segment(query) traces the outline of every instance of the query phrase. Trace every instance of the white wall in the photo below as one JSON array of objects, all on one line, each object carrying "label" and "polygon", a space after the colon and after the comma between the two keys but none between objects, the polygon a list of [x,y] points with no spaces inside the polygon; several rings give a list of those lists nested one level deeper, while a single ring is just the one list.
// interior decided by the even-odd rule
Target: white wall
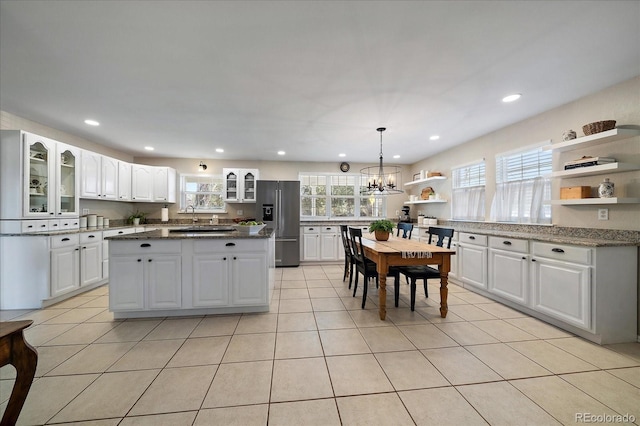
[{"label": "white wall", "polygon": [[[562,142],[562,133],[571,128],[583,137],[582,126],[591,122],[612,119],[617,121],[616,126],[626,125],[640,128],[640,76],[632,79],[588,96],[470,141],[466,143],[413,164],[411,172],[416,173],[422,170],[439,171],[450,178],[452,168],[485,158],[487,183],[485,211],[488,220],[492,198],[495,192],[495,155],[550,139],[554,142]],[[640,204],[603,206],[553,206],[552,223],[559,226],[627,230],[640,230]],[[559,154],[554,152],[554,170],[561,170],[563,162],[586,155],[615,157],[619,161],[640,164],[640,136],[588,149],[582,149]],[[569,179],[553,179],[552,198],[559,199],[560,186],[571,186],[588,185],[596,188],[604,177],[609,177],[615,184],[616,196],[640,197],[640,171]],[[451,209],[448,203],[444,205],[429,204],[428,214],[449,220]],[[433,184],[435,190],[450,198],[451,180]],[[597,219],[598,207],[609,207],[609,221],[601,221]],[[526,102],[526,95],[519,102]]]}]

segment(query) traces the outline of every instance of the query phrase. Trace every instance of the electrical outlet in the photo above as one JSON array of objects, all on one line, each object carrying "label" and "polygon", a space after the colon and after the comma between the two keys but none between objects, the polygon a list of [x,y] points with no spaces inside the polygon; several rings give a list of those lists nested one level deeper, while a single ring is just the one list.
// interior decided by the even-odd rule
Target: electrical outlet
[{"label": "electrical outlet", "polygon": [[239,216],[243,215],[243,210],[238,210],[237,209],[236,214]]},{"label": "electrical outlet", "polygon": [[608,209],[598,209],[598,220],[609,220],[609,213]]},{"label": "electrical outlet", "polygon": [[90,213],[90,209],[85,208],[82,210],[82,214],[85,215],[89,214]]},{"label": "electrical outlet", "polygon": [[396,216],[399,216],[400,212],[401,211],[397,210],[395,212]]}]

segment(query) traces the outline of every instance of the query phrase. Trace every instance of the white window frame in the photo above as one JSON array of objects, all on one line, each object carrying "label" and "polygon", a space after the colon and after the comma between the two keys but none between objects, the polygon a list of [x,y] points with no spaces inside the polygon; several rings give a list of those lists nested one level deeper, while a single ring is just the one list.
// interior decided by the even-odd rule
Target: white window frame
[{"label": "white window frame", "polygon": [[451,173],[452,177],[451,216],[453,220],[484,221],[485,217],[486,172],[486,165],[484,158],[481,160],[452,168]]},{"label": "white window frame", "polygon": [[[224,175],[196,174],[180,174],[180,213],[191,213],[191,205],[187,205],[186,198],[186,194],[212,194],[219,195],[224,200]],[[216,179],[220,181],[221,186],[219,191],[210,191],[206,192],[192,191],[186,191],[186,185],[189,177],[202,178],[209,178],[213,180]],[[195,213],[227,213],[226,208],[226,203],[223,203],[223,207],[218,209],[204,208],[199,208],[195,205]]]},{"label": "white window frame", "polygon": [[496,189],[491,207],[491,220],[502,222],[517,223],[550,224],[552,211],[550,203],[551,193],[552,152],[549,148],[551,141],[547,140],[543,142],[496,155]]},{"label": "white window frame", "polygon": [[[301,196],[301,219],[341,220],[358,219],[373,219],[386,217],[386,197],[382,196],[370,196],[361,194],[361,188],[367,184],[363,182],[361,175],[353,173],[349,174],[341,173],[313,172],[300,172],[298,178],[302,185],[302,178],[305,176],[321,176],[326,178],[326,184],[325,195],[310,195],[314,198],[321,198],[325,199],[327,215],[302,215],[302,193]],[[332,177],[354,177],[354,196],[333,195],[331,190],[332,182]],[[332,198],[354,198],[354,216],[332,216]],[[371,216],[360,216],[361,206],[361,201],[364,197],[368,199],[371,197],[381,200],[380,206],[374,208],[380,212],[380,216],[373,217]]]}]

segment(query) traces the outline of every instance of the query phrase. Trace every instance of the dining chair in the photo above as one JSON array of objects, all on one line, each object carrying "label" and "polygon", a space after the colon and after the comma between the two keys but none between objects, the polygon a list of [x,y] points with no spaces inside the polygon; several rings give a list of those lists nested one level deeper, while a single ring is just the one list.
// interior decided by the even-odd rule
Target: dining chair
[{"label": "dining chair", "polygon": [[[396,268],[398,275],[394,276],[397,283],[400,273],[404,274],[410,281],[411,303],[411,311],[415,310],[416,286],[416,281],[420,279],[424,280],[424,285],[425,297],[428,297],[427,279],[431,279],[440,278],[440,273],[438,269],[425,265],[417,266],[401,266]],[[439,247],[444,247],[446,242],[446,248],[450,249],[452,237],[454,233],[453,229],[449,228],[429,227],[428,232],[428,244],[434,244]]]},{"label": "dining chair", "polygon": [[343,282],[349,276],[349,284],[348,288],[350,289],[352,285],[354,265],[355,263],[349,235],[348,226],[346,225],[340,225],[345,260],[344,269]]},{"label": "dining chair", "polygon": [[[362,241],[362,230],[359,228],[349,228],[349,232],[351,236],[352,247],[354,259],[354,264],[356,265],[354,290],[353,295],[354,298],[357,290],[358,278],[359,272],[364,276],[363,293],[362,309],[364,309],[366,304],[368,285],[369,278],[376,277],[376,289],[379,285],[379,278],[376,264],[365,256]],[[387,276],[394,277],[394,292],[395,306],[398,307],[399,301],[399,282],[398,280],[399,272],[396,266],[390,266]]]},{"label": "dining chair", "polygon": [[400,222],[397,226],[397,235],[395,236],[399,237],[400,235],[401,230],[402,232],[402,238],[409,239],[411,239],[411,237],[414,225],[411,223],[407,223]]}]

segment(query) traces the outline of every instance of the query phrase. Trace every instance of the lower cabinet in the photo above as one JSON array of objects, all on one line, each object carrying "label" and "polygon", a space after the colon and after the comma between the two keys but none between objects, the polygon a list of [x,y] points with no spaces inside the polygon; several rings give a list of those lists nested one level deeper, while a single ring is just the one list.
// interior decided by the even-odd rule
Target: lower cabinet
[{"label": "lower cabinet", "polygon": [[486,289],[487,285],[487,237],[483,235],[464,233],[460,233],[457,250],[458,260],[458,267],[459,279],[467,284]]},{"label": "lower cabinet", "polygon": [[524,240],[513,239],[494,237],[489,237],[488,280],[488,287],[489,291],[506,298],[522,304],[528,304],[529,298],[528,291],[529,271],[528,248],[528,241]]},{"label": "lower cabinet", "polygon": [[467,243],[459,242],[459,277],[450,276],[452,282],[459,283],[469,289],[499,301],[599,344],[633,342],[637,340],[637,310],[638,250],[636,246],[601,246],[593,247],[497,237],[491,236],[488,241],[489,254],[484,264],[488,269],[488,286],[486,290],[477,284],[483,270],[481,249]]},{"label": "lower cabinet", "polygon": [[50,293],[51,297],[56,297],[79,288],[80,284],[80,280],[79,276],[80,272],[80,259],[77,237],[75,242],[59,248],[55,248],[50,251],[50,264],[51,268],[50,277]]},{"label": "lower cabinet", "polygon": [[154,309],[175,309],[182,307],[182,277],[181,268],[182,262],[180,241],[159,241],[141,242],[142,240],[120,242],[116,244],[110,243],[110,310],[119,311]]},{"label": "lower cabinet", "polygon": [[102,242],[100,237],[100,241],[89,243],[81,243],[80,250],[80,285],[85,286],[99,282],[103,280],[102,273],[103,258],[102,253]]},{"label": "lower cabinet", "polygon": [[317,226],[307,226],[301,227],[302,243],[302,260],[307,261],[332,261],[344,259],[344,250],[342,244],[340,230],[339,226],[333,226],[319,225]]},{"label": "lower cabinet", "polygon": [[252,253],[245,253],[231,256],[231,287],[232,305],[237,306],[258,305],[268,303],[268,286],[266,283],[267,278],[264,272],[267,270],[267,258],[266,254]]},{"label": "lower cabinet", "polygon": [[192,259],[193,298],[192,303],[192,307],[217,307],[229,305],[229,272],[228,259],[227,255],[221,254],[195,254]]}]

